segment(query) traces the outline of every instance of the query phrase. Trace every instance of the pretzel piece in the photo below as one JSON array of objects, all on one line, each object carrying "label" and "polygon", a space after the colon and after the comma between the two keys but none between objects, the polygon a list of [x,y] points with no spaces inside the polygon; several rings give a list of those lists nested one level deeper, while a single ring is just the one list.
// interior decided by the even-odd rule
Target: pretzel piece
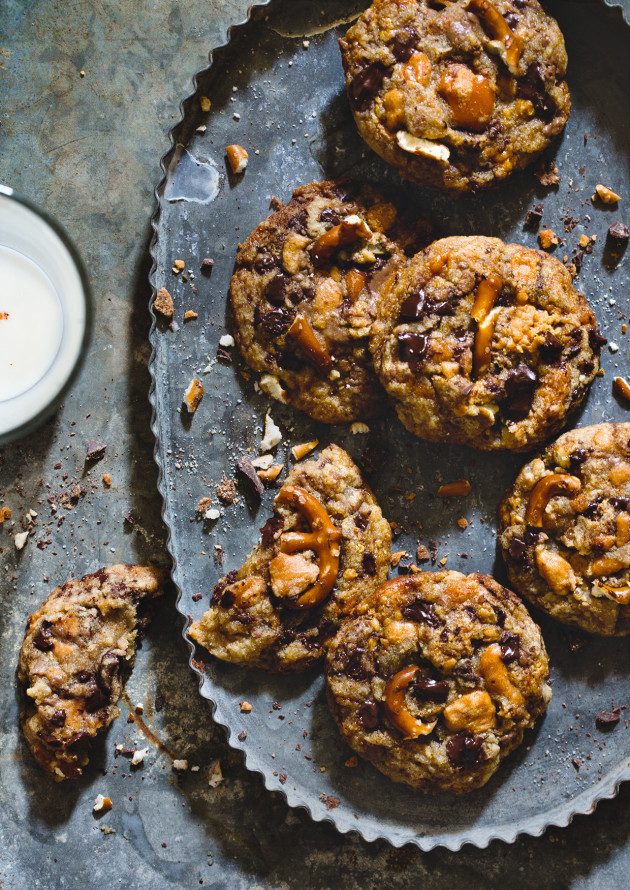
[{"label": "pretzel piece", "polygon": [[318,557],[319,573],[316,582],[297,597],[283,600],[287,607],[296,610],[317,606],[327,598],[335,583],[339,567],[340,542],[342,535],[341,530],[334,525],[322,504],[312,495],[301,488],[285,485],[276,496],[276,503],[293,507],[301,513],[310,525],[311,531],[306,533],[298,532],[287,532],[280,537],[280,554],[293,554],[301,550],[313,550]]},{"label": "pretzel piece", "polygon": [[526,523],[536,528],[542,528],[545,509],[552,498],[559,495],[564,495],[571,498],[575,496],[581,487],[581,481],[576,477],[565,474],[549,474],[538,481],[531,492],[526,512]]},{"label": "pretzel piece", "polygon": [[415,678],[419,670],[419,666],[411,665],[393,675],[386,683],[383,694],[383,703],[386,714],[391,723],[402,732],[405,739],[411,739],[430,734],[438,721],[424,722],[417,719],[408,711],[405,702],[405,696],[408,688]]}]

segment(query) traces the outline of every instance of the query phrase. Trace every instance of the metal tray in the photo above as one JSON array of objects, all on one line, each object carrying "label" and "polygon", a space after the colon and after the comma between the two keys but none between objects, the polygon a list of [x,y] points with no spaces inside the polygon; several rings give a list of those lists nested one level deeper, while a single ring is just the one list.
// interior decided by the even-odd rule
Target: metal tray
[{"label": "metal tray", "polygon": [[[257,454],[265,414],[269,409],[286,437],[277,454],[288,465],[290,444],[317,437],[322,447],[333,440],[360,460],[368,447],[379,452],[378,471],[368,477],[387,517],[405,528],[394,547],[414,555],[420,534],[436,541],[449,569],[485,572],[505,580],[495,541],[497,503],[524,459],[518,456],[481,454],[458,446],[428,444],[412,436],[392,417],[371,425],[370,435],[351,435],[348,428],[321,426],[256,392],[237,355],[232,365],[215,361],[219,339],[230,327],[226,296],[238,243],[267,215],[272,195],[286,201],[296,185],[340,174],[394,183],[398,176],[362,144],[347,108],[337,39],[367,3],[326,0],[311,4],[274,0],[252,9],[248,22],[231,29],[228,43],[214,52],[210,67],[195,77],[196,93],[182,103],[183,120],[172,130],[154,221],[152,287],[167,286],[176,303],[176,324],[168,329],[155,320],[151,331],[153,428],[180,614],[201,617],[216,579],[243,562],[271,511],[272,491],[258,503],[243,486],[235,505],[223,508],[216,524],[192,521],[199,498],[213,494],[222,477],[236,478],[236,460],[248,449]],[[346,766],[351,753],[341,741],[326,706],[321,674],[274,677],[224,664],[191,649],[191,665],[200,678],[200,693],[212,703],[215,719],[227,729],[229,744],[243,751],[248,768],[262,773],[267,788],[283,792],[290,806],[304,806],[315,820],[330,820],[341,832],[356,831],[368,840],[384,837],[397,847],[410,841],[425,851],[441,845],[455,851],[467,842],[484,848],[494,838],[512,842],[518,834],[540,835],[548,825],[566,826],[575,814],[592,812],[598,800],[615,795],[620,782],[630,777],[630,734],[623,720],[607,735],[596,729],[596,714],[625,703],[630,656],[627,640],[580,640],[538,615],[551,657],[554,695],[548,713],[486,787],[462,798],[422,796],[389,781],[367,763]],[[611,377],[626,368],[630,350],[620,326],[629,308],[627,262],[610,254],[606,230],[621,212],[591,203],[595,183],[602,182],[629,197],[627,31],[621,12],[598,3],[555,0],[546,4],[564,31],[570,60],[569,79],[574,108],[565,132],[552,151],[562,180],[557,187],[542,188],[530,169],[493,192],[458,201],[410,186],[420,206],[432,212],[444,234],[487,234],[537,247],[536,234],[522,230],[526,211],[544,200],[544,223],[566,239],[555,255],[570,257],[582,233],[599,237],[576,282],[589,300],[610,343],[602,356],[606,375],[597,379],[574,425],[629,418],[626,409],[611,394]],[[439,481],[468,476],[473,490],[469,498],[443,502],[435,497]],[[181,413],[182,396],[193,375],[203,379],[206,395],[191,421]],[[250,163],[243,177],[226,173],[224,147],[237,141],[249,150]],[[199,271],[206,256],[216,261],[208,278]],[[186,262],[183,276],[171,272],[175,258]],[[188,307],[200,313],[198,320],[183,324]],[[471,523],[463,532],[455,522],[464,515]],[[253,704],[251,714],[240,713],[243,699]],[[201,97],[211,98],[210,111],[202,111]]]}]

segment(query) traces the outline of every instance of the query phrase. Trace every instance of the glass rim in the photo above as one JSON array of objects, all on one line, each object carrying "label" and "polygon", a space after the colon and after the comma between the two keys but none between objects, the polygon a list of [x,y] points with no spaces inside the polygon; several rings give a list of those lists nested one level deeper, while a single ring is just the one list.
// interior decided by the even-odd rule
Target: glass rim
[{"label": "glass rim", "polygon": [[59,221],[34,203],[31,199],[0,182],[0,199],[4,197],[17,202],[41,219],[59,238],[67,250],[79,276],[85,304],[85,322],[80,349],[74,364],[64,383],[60,388],[34,416],[18,426],[0,434],[0,447],[24,436],[42,424],[60,404],[74,382],[82,366],[92,339],[94,310],[92,289],[83,259],[71,238]]}]

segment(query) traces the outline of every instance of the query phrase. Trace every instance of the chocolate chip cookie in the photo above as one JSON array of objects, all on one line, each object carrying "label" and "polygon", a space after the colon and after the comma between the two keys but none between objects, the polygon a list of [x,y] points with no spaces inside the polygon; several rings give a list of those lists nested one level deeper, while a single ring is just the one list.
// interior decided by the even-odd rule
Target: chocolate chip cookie
[{"label": "chocolate chip cookie", "polygon": [[25,704],[21,714],[21,724],[28,746],[49,777],[58,782],[80,776],[88,761],[88,753],[98,732],[106,728],[120,713],[116,703],[121,693],[124,680],[134,663],[137,629],[147,624],[144,601],[159,596],[169,576],[165,570],[149,566],[114,565],[79,579],[73,579],[53,591],[29,619],[19,658],[18,677],[25,694]]},{"label": "chocolate chip cookie", "polygon": [[546,253],[486,237],[449,237],[435,242],[416,256],[386,283],[380,298],[370,343],[378,376],[395,403],[400,420],[413,433],[428,440],[464,443],[483,450],[527,451],[559,430],[570,412],[582,401],[597,371],[601,346],[605,341],[597,332],[596,320],[584,297],[573,288],[571,276],[561,263]]},{"label": "chocolate chip cookie", "polygon": [[201,619],[191,625],[190,636],[221,660],[274,671],[302,671],[322,658],[324,644],[355,605],[386,579],[391,551],[391,531],[375,499],[349,456],[341,448],[330,444],[316,460],[295,464],[277,496],[273,515],[261,529],[262,539],[240,570],[231,572],[215,586],[210,606]]},{"label": "chocolate chip cookie", "polygon": [[574,429],[562,435],[537,458],[525,465],[502,501],[499,509],[500,541],[511,582],[522,596],[558,620],[596,634],[607,635],[630,634],[630,423],[598,425]]},{"label": "chocolate chip cookie", "polygon": [[545,13],[536,0],[376,0],[340,41],[349,102],[360,134],[370,147],[396,168],[405,179],[454,192],[475,191],[497,183],[532,162],[564,127],[570,112],[570,97],[565,78],[567,59],[563,37],[556,21]]},{"label": "chocolate chip cookie", "polygon": [[368,340],[380,284],[397,264],[429,242],[430,225],[422,214],[405,206],[399,195],[367,184],[359,185],[344,181],[327,181],[298,187],[289,203],[262,222],[239,249],[230,288],[235,338],[247,364],[262,375],[259,384],[266,393],[327,424],[366,420],[381,414],[387,404],[373,370],[368,348]]},{"label": "chocolate chip cookie", "polygon": [[355,615],[344,623],[328,647],[326,659],[326,687],[330,709],[345,741],[358,753],[391,778],[420,791],[466,793],[483,785],[496,771],[501,760],[521,743],[524,733],[546,709],[552,693],[547,681],[548,660],[541,634],[517,596],[486,575],[442,571],[422,573],[390,580],[358,606]]}]

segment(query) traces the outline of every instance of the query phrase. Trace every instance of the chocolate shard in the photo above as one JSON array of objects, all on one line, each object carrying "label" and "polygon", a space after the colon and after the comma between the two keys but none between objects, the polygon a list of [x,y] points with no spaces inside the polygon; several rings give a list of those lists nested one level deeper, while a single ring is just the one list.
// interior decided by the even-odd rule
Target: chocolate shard
[{"label": "chocolate shard", "polygon": [[247,455],[244,455],[239,458],[237,464],[239,469],[251,485],[258,496],[261,497],[264,491],[263,483],[258,476],[255,468]]},{"label": "chocolate shard", "polygon": [[283,528],[284,520],[279,515],[271,516],[260,529],[262,537],[261,542],[261,546],[266,549],[272,546],[276,535],[279,530]]},{"label": "chocolate shard", "polygon": [[359,722],[366,731],[371,731],[376,729],[379,725],[379,709],[377,703],[373,701],[365,701],[359,706],[358,715]]},{"label": "chocolate shard", "polygon": [[412,293],[405,299],[400,308],[399,317],[399,322],[410,322],[419,320],[423,318],[425,314],[426,297],[424,292],[421,288],[417,293]]},{"label": "chocolate shard", "polygon": [[358,73],[351,82],[349,92],[350,101],[356,110],[360,112],[367,110],[380,89],[387,72],[387,68],[380,62],[374,62],[369,64]]},{"label": "chocolate shard", "polygon": [[405,605],[401,610],[403,616],[413,621],[420,623],[426,623],[428,626],[436,628],[441,626],[443,622],[435,613],[435,609],[434,604],[417,597],[416,599]]},{"label": "chocolate shard", "polygon": [[478,736],[474,735],[468,731],[464,730],[455,734],[447,743],[446,748],[448,758],[454,765],[462,767],[470,766],[474,766],[481,762],[485,759],[483,749],[483,740]]},{"label": "chocolate shard", "polygon": [[95,440],[89,440],[86,456],[86,460],[91,461],[97,461],[102,459],[105,455],[107,446],[102,442]]},{"label": "chocolate shard", "polygon": [[429,335],[408,331],[398,333],[397,337],[399,345],[399,350],[401,361],[408,363],[412,371],[416,372],[420,370],[429,348]]},{"label": "chocolate shard", "polygon": [[601,730],[611,730],[619,723],[621,714],[619,708],[615,708],[611,711],[603,711],[596,716],[596,725]]},{"label": "chocolate shard", "polygon": [[530,412],[538,380],[537,373],[522,361],[516,368],[508,372],[505,382],[506,405],[504,407],[504,413],[508,418],[516,421],[524,419]]},{"label": "chocolate shard", "polygon": [[609,226],[607,235],[613,240],[619,242],[627,242],[630,238],[630,228],[618,220]]},{"label": "chocolate shard", "polygon": [[544,209],[544,205],[542,202],[536,204],[533,209],[528,211],[523,225],[523,228],[530,231],[537,231],[543,216]]}]

